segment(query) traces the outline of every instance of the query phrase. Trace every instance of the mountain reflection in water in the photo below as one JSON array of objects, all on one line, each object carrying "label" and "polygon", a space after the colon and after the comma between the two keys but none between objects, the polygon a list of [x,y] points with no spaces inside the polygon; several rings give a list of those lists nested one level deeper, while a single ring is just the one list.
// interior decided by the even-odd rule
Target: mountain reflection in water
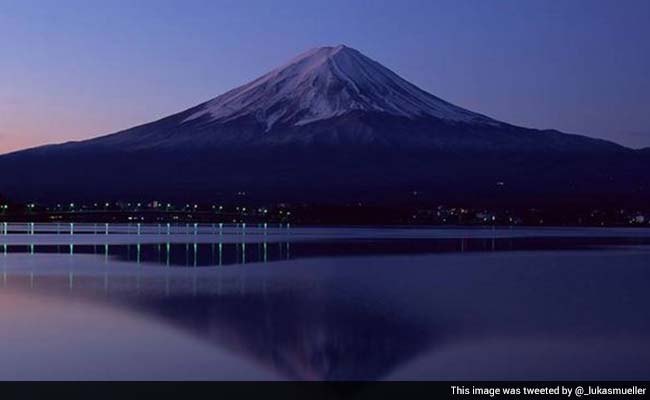
[{"label": "mountain reflection in water", "polygon": [[[646,347],[650,323],[644,312],[650,298],[645,288],[650,278],[647,238],[533,239],[366,240],[335,242],[211,243],[74,246],[9,246],[6,255],[0,254],[3,329],[0,333],[0,348],[7,360],[0,363],[1,376],[23,379],[43,376],[53,379],[361,379],[642,379],[650,376],[650,353]],[[154,324],[142,329],[138,321]],[[50,375],[37,375],[46,368]]]},{"label": "mountain reflection in water", "polygon": [[332,380],[374,380],[383,378],[396,367],[428,348],[431,344],[434,333],[433,327],[419,321],[399,316],[385,316],[379,308],[366,313],[354,307],[328,299],[327,293],[308,296],[304,293],[228,295],[224,296],[172,297],[152,300],[138,304],[143,310],[160,315],[173,323],[190,330],[211,341],[254,359],[277,370],[289,379]]},{"label": "mountain reflection in water", "polygon": [[[180,329],[217,347],[226,349],[280,374],[286,379],[329,380],[381,380],[397,367],[430,347],[436,330],[431,322],[400,313],[388,304],[364,297],[366,293],[358,292],[354,302],[330,286],[315,287],[301,279],[284,283],[269,278],[268,271],[260,271],[260,276],[238,269],[222,270],[206,269],[165,269],[110,262],[98,270],[87,256],[77,254],[71,258],[63,255],[64,263],[74,263],[67,273],[55,267],[48,271],[4,271],[3,288],[29,295],[43,295],[76,302],[104,304],[137,313],[146,318],[154,318],[176,329]],[[43,255],[24,258],[28,265]]]}]

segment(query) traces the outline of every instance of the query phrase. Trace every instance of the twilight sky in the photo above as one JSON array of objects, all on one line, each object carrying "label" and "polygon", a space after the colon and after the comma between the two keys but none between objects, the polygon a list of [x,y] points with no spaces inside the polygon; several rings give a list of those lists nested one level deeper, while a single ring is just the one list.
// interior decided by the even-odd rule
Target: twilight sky
[{"label": "twilight sky", "polygon": [[108,0],[0,0],[0,153],[41,144],[81,139],[113,132],[181,111],[248,81],[312,47],[341,44],[354,47],[424,89],[458,105],[510,123],[537,128],[551,128],[612,140],[635,148],[650,145],[650,0],[572,0],[568,1],[506,0],[399,0],[310,0]]}]

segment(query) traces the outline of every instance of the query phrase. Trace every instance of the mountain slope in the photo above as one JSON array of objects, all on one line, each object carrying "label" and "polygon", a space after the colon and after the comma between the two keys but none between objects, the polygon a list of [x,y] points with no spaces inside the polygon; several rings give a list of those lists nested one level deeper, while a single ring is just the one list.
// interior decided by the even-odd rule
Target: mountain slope
[{"label": "mountain slope", "polygon": [[251,82],[207,102],[164,119],[95,139],[37,148],[0,156],[0,171],[12,171],[0,177],[0,192],[19,198],[46,201],[63,200],[134,199],[232,200],[237,192],[247,192],[253,201],[347,202],[352,201],[399,202],[412,201],[412,192],[423,193],[418,200],[513,204],[553,202],[636,203],[647,200],[650,183],[646,173],[650,165],[648,155],[605,141],[553,131],[542,131],[513,126],[451,104],[420,89],[357,51],[344,46],[316,48]]},{"label": "mountain slope", "polygon": [[499,123],[488,118],[452,105],[421,90],[378,63],[366,57],[356,50],[341,45],[336,47],[324,47],[308,51],[285,65],[248,84],[220,96],[202,106],[200,110],[188,117],[185,121],[206,116],[214,121],[227,122],[243,116],[252,115],[270,130],[275,123],[298,126],[343,115],[352,111],[380,112],[410,118],[429,116],[446,120],[492,124]]}]

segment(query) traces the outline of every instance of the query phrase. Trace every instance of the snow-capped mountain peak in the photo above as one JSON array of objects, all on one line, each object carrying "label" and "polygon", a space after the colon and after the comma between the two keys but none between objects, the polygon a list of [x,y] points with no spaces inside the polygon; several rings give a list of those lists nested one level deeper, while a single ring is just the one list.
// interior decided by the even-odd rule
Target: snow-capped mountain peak
[{"label": "snow-capped mountain peak", "polygon": [[276,124],[298,126],[342,115],[356,110],[384,113],[410,118],[432,117],[451,121],[471,123],[494,124],[498,122],[448,103],[422,90],[400,77],[392,71],[354,49],[341,45],[333,47],[320,47],[305,52],[284,65],[243,86],[230,91],[200,106],[198,110],[182,122],[186,122],[205,116],[211,121],[226,122],[251,115],[269,130]]}]

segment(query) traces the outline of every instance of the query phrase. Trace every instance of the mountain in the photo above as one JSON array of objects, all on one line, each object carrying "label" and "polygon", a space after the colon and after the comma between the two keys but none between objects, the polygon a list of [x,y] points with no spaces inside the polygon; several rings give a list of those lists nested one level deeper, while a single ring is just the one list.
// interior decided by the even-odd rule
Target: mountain
[{"label": "mountain", "polygon": [[291,201],[333,203],[365,201],[394,204],[419,201],[495,204],[591,203],[628,204],[645,203],[650,197],[650,180],[646,172],[650,166],[648,154],[605,141],[551,130],[536,130],[514,126],[454,105],[420,89],[357,50],[344,46],[315,48],[251,82],[197,106],[162,119],[110,135],[84,141],[45,146],[0,156],[0,171],[12,171],[0,177],[0,192],[21,199],[52,201],[116,199],[232,200],[245,193],[250,201]]}]

